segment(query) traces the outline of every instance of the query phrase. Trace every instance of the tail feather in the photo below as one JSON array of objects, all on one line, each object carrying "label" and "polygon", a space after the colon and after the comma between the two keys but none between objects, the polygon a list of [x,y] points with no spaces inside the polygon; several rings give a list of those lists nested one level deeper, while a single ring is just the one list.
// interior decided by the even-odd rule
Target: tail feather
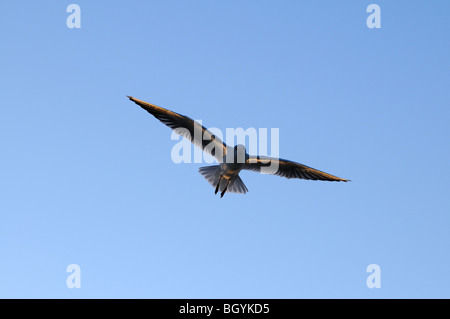
[{"label": "tail feather", "polygon": [[[210,166],[202,167],[199,170],[200,174],[215,188],[219,182],[221,170],[219,165]],[[240,193],[245,194],[248,190],[243,182],[239,176],[236,176],[231,179],[226,192],[229,193]],[[219,191],[221,192],[225,189],[227,182],[224,178],[220,180]]]},{"label": "tail feather", "polygon": [[201,167],[199,170],[200,174],[215,188],[216,187],[220,177],[220,167],[219,165],[215,165],[213,166],[209,166]]},{"label": "tail feather", "polygon": [[227,192],[234,193],[240,193],[244,194],[249,191],[239,176],[239,175],[236,176],[232,178],[228,187]]}]

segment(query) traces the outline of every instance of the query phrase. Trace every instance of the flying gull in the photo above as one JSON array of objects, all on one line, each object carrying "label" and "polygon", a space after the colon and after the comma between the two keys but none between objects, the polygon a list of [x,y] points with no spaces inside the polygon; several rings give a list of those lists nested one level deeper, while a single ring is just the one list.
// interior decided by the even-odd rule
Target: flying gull
[{"label": "flying gull", "polygon": [[264,156],[252,156],[247,153],[244,145],[237,145],[233,148],[228,146],[210,131],[197,122],[188,117],[132,97],[127,95],[130,100],[134,102],[177,133],[188,139],[195,145],[201,148],[203,151],[216,158],[220,165],[201,167],[199,171],[215,189],[215,194],[221,191],[221,198],[226,192],[233,193],[240,193],[245,194],[248,190],[239,176],[241,170],[248,170],[268,174],[276,175],[290,179],[293,178],[309,180],[316,180],[345,182],[350,181],[295,162],[283,159]]}]

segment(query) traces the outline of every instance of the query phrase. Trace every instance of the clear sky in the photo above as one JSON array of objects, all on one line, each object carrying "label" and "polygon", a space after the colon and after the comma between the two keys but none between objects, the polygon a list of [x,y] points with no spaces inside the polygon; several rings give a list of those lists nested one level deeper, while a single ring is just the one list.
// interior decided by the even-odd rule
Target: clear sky
[{"label": "clear sky", "polygon": [[[1,57],[0,62],[0,297],[117,298],[450,298],[450,203],[448,182],[450,178],[450,63],[449,0],[420,1],[124,1],[57,1],[10,1],[2,4],[0,12]],[[249,191],[247,195],[227,194],[221,200],[197,169],[205,164],[175,164],[171,159],[171,130],[126,98],[127,94],[203,121],[203,125],[221,128],[280,128],[280,156],[349,179],[351,184],[293,180],[247,172],[240,174]],[[66,7],[73,2],[81,7],[81,29],[68,29]],[[366,7],[373,2],[381,7],[381,29],[368,29]],[[81,270],[81,288],[68,289],[66,266],[77,263]],[[381,288],[368,289],[366,282],[369,264],[380,265]]]}]

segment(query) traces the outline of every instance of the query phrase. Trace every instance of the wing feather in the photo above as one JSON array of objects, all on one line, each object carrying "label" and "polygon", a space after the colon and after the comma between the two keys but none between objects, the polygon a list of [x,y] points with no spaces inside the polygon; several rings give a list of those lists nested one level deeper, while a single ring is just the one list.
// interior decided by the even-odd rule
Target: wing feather
[{"label": "wing feather", "polygon": [[225,156],[227,151],[227,146],[220,138],[216,137],[213,133],[191,118],[147,102],[128,96],[129,99],[140,106],[164,124],[172,129],[178,134],[188,139],[195,145],[212,156],[216,158],[219,162],[223,162],[223,156]]},{"label": "wing feather", "polygon": [[[310,167],[302,164],[287,160],[260,156],[250,156],[245,165],[244,169],[258,172],[268,174],[284,177],[289,179],[296,178],[310,180],[337,181],[346,182],[350,180],[341,178]],[[269,169],[273,167],[278,169]]]}]

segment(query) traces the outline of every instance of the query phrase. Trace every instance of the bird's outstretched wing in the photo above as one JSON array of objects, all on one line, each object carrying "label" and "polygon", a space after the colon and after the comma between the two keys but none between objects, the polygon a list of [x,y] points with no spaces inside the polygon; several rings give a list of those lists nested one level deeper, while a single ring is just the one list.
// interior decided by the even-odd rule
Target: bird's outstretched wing
[{"label": "bird's outstretched wing", "polygon": [[244,169],[272,175],[276,175],[290,179],[294,178],[310,180],[337,181],[345,182],[349,181],[315,169],[302,164],[282,159],[260,156],[250,156],[247,160]]},{"label": "bird's outstretched wing", "polygon": [[210,131],[194,120],[188,117],[171,111],[153,104],[148,103],[130,96],[126,96],[132,101],[140,106],[178,134],[190,140],[195,145],[201,148],[202,150],[216,158],[219,162],[223,162],[223,156],[225,156],[227,151],[227,146],[221,139],[217,137]]}]

